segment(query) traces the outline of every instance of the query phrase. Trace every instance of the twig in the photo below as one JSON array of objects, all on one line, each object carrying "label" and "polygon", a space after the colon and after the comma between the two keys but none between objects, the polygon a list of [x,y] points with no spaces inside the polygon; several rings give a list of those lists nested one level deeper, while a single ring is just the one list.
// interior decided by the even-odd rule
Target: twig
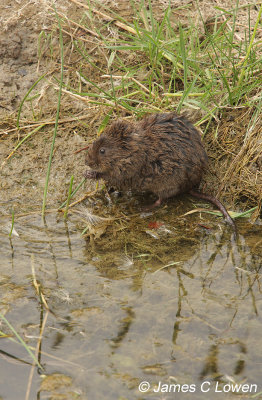
[{"label": "twig", "polygon": [[[62,89],[62,92],[67,94],[71,96],[76,98],[77,99],[81,100],[89,104],[91,103],[91,105],[94,101],[87,98],[71,92],[65,89]],[[106,103],[104,104],[112,107],[115,107],[115,103],[112,102],[104,98],[102,100]],[[117,106],[123,110],[126,111],[126,108],[119,104]],[[60,89],[56,86],[54,86],[54,89]]]},{"label": "twig", "polygon": [[[22,129],[33,128],[37,127],[41,125],[52,125],[56,123],[55,119],[50,121],[46,121],[32,122],[31,124],[23,126],[20,127],[20,131]],[[72,122],[88,118],[87,114],[82,116],[74,117],[62,119],[59,120],[58,123],[61,124],[69,122]],[[17,128],[13,128],[0,133],[0,135],[3,135],[8,134],[12,132],[17,131]],[[96,106],[92,106],[94,107],[90,107],[90,109],[94,109],[98,107]]]},{"label": "twig", "polygon": [[94,36],[98,38],[100,38],[98,34],[95,32],[85,27],[70,19],[66,16],[61,13],[57,12],[58,15],[62,17],[64,17],[71,23],[81,29]]},{"label": "twig", "polygon": [[37,294],[40,298],[41,301],[44,305],[47,310],[49,310],[49,308],[46,301],[41,289],[41,288],[37,281],[35,273],[34,260],[34,256],[32,253],[31,258],[31,265],[33,281],[33,285],[35,288]]},{"label": "twig", "polygon": [[[133,28],[117,20],[116,20],[110,16],[97,10],[94,8],[93,7],[92,12],[93,12],[100,16],[104,19],[108,21],[112,22],[117,26],[133,34],[137,34],[136,30]],[[90,10],[89,6],[88,6],[85,4],[81,3],[76,0],[68,0],[86,9]]]},{"label": "twig", "polygon": [[[96,192],[96,190],[88,193],[87,193],[78,200],[72,203],[67,207],[70,208],[75,206],[75,205],[80,203],[86,199],[87,198],[93,196]],[[57,211],[63,211],[63,207],[62,209],[61,205]],[[64,206],[63,204],[62,206]]]},{"label": "twig", "polygon": [[[101,76],[103,78],[109,78],[111,77],[115,79],[130,79],[144,90],[148,93],[152,95],[155,99],[156,96],[155,93],[151,92],[150,91],[149,89],[136,79],[133,77],[129,77],[127,74],[122,76],[123,75],[110,75],[106,74]],[[204,94],[205,93],[201,94],[204,95]]]}]

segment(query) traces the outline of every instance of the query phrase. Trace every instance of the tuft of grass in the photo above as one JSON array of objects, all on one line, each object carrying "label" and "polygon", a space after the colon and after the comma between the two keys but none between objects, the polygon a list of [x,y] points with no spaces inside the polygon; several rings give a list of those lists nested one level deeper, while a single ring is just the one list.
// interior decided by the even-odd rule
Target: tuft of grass
[{"label": "tuft of grass", "polygon": [[257,31],[260,20],[262,13],[262,4],[261,4],[257,18],[253,31],[252,38],[251,36],[250,42],[248,48],[246,52],[246,55],[242,63],[242,67],[238,82],[237,88],[239,92],[239,90],[243,83],[244,79],[244,77],[250,75],[249,71],[250,67],[249,63],[251,52],[253,46]]},{"label": "tuft of grass", "polygon": [[[169,22],[172,11],[169,5],[160,21],[156,17],[150,0],[146,3],[143,1],[138,4],[131,3],[135,14],[131,23],[104,6],[105,12],[97,12],[95,0],[83,6],[86,11],[86,19],[82,23],[84,29],[92,27],[98,41],[104,60],[98,64],[94,56],[89,53],[84,42],[80,39],[75,39],[73,43],[77,52],[84,58],[77,72],[80,82],[88,86],[89,90],[80,90],[71,83],[65,84],[66,89],[73,94],[88,98],[91,104],[105,105],[112,111],[125,111],[129,114],[140,116],[144,113],[175,109],[179,112],[184,108],[202,110],[203,114],[199,124],[208,123],[226,107],[243,106],[256,107],[261,99],[259,95],[262,83],[261,64],[262,58],[256,36],[262,9],[261,5],[255,26],[248,24],[245,38],[241,41],[236,33],[237,19],[240,8],[238,0],[230,11],[217,7],[218,14],[214,19],[213,30],[210,31],[198,8],[199,15],[202,22],[202,31],[192,23],[188,26],[176,25]],[[88,63],[94,74],[101,77],[102,83],[97,83],[92,74],[87,75],[84,71],[84,64]],[[118,34],[108,35],[109,26],[112,30],[114,24]],[[104,23],[96,20],[97,13],[104,18]]]},{"label": "tuft of grass", "polygon": [[51,60],[53,57],[54,50],[52,42],[53,42],[53,32],[49,33],[44,32],[46,31],[41,31],[38,37],[37,53],[38,57],[38,65],[47,51],[49,52]]}]

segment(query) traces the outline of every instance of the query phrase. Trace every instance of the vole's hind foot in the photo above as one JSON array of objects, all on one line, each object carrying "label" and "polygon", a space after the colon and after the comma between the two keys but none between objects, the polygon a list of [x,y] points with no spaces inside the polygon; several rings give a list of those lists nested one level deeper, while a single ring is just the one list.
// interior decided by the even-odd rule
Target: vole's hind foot
[{"label": "vole's hind foot", "polygon": [[154,208],[159,206],[163,203],[162,202],[161,198],[157,198],[159,199],[155,201],[156,202],[152,204],[152,208]]},{"label": "vole's hind foot", "polygon": [[154,209],[158,207],[162,204],[162,200],[160,198],[153,203],[143,207],[143,211],[145,212],[149,212],[154,210]]}]

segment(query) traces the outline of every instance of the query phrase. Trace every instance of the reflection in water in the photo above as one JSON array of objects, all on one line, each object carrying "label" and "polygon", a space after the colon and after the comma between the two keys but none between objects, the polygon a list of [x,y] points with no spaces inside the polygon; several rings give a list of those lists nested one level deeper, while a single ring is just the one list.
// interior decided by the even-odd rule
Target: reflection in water
[{"label": "reflection in water", "polygon": [[206,358],[206,362],[202,371],[201,370],[200,378],[202,381],[205,377],[210,376],[211,376],[215,378],[218,378],[219,374],[218,373],[218,360],[219,350],[217,345],[211,345],[209,353]]},{"label": "reflection in water", "polygon": [[[204,380],[205,377],[211,378],[215,381],[222,381],[223,375],[219,371],[219,347],[225,345],[232,345],[236,348],[234,352],[238,355],[239,359],[235,361],[234,369],[232,375],[239,375],[244,372],[245,365],[245,361],[244,356],[247,352],[244,344],[237,341],[231,343],[227,343],[220,341],[217,337],[217,341],[221,343],[211,346],[206,358],[205,364],[200,374],[200,380]],[[242,353],[242,358],[240,357]]]},{"label": "reflection in water", "polygon": [[[252,235],[240,234],[238,242],[234,241],[229,231],[206,234],[195,224],[195,230],[170,221],[173,216],[163,214],[162,224],[152,224],[149,216],[109,227],[106,234],[92,244],[80,235],[82,229],[76,216],[71,216],[67,222],[48,214],[43,225],[39,217],[26,217],[16,221],[16,229],[20,236],[9,239],[5,233],[0,236],[1,253],[0,310],[29,345],[36,349],[40,332],[43,327],[42,340],[39,344],[38,360],[45,366],[45,374],[51,376],[58,373],[67,381],[69,386],[49,389],[51,394],[72,397],[72,393],[79,395],[81,399],[91,398],[96,399],[141,399],[138,389],[139,382],[146,379],[152,387],[158,387],[158,382],[197,385],[203,381],[226,382],[229,378],[236,382],[259,383],[261,359],[258,349],[262,346],[260,309],[261,301],[261,227],[252,228]],[[25,382],[29,373],[31,361],[22,346],[14,345],[9,338],[2,338],[0,358],[1,378],[6,383],[3,388],[3,398],[18,399],[25,390]],[[45,308],[33,285],[31,262],[32,254],[34,259],[35,276],[50,309],[47,320],[44,326]],[[30,399],[41,398],[41,378],[35,370]],[[149,222],[151,227],[162,226],[154,235],[148,229]],[[152,390],[147,393],[148,398],[157,399],[156,394]],[[203,399],[203,393],[196,392],[193,399]],[[165,393],[165,399],[175,398],[173,393]],[[11,334],[3,323],[0,331]],[[181,399],[188,399],[189,393],[182,393]]]},{"label": "reflection in water", "polygon": [[120,323],[120,327],[116,337],[112,339],[111,338],[111,343],[112,347],[118,347],[128,333],[133,320],[135,317],[135,315],[131,307],[124,307],[122,308],[126,313],[126,317],[119,321]]}]

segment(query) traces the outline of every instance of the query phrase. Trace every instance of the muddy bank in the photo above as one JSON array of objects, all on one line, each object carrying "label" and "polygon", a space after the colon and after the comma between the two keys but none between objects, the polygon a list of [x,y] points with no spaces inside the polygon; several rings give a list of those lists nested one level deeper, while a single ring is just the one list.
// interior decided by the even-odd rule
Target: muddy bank
[{"label": "muddy bank", "polygon": [[[0,138],[0,152],[1,164],[9,156],[19,141],[36,128],[43,125],[41,129],[22,145],[1,167],[1,200],[6,213],[11,203],[18,211],[41,205],[56,111],[60,62],[57,23],[49,1],[37,2],[24,0],[11,5],[11,1],[5,0],[1,7],[1,24],[3,31],[0,42],[0,50],[2,61],[0,72],[1,105]],[[223,111],[206,130],[205,125],[199,126],[205,134],[203,140],[210,159],[210,171],[204,179],[203,186],[206,191],[219,196],[232,210],[245,210],[253,206],[258,206],[255,218],[259,215],[262,195],[261,156],[261,118],[250,128],[250,116],[255,110],[251,108],[229,109]],[[48,207],[61,205],[67,194],[70,177],[74,175],[75,185],[81,181],[84,170],[84,153],[74,153],[95,137],[102,122],[109,112],[108,106],[91,104],[85,97],[75,96],[70,92],[63,91],[59,126],[51,172],[48,199]],[[83,13],[88,11],[72,1],[62,2],[57,1],[56,5],[58,14],[62,19],[65,57],[64,80],[71,85],[82,85],[84,91],[93,90],[92,86],[77,76],[79,70],[94,80],[96,84],[105,89],[111,85],[109,77],[105,78],[103,74],[109,55],[99,47],[99,39],[90,22],[89,29],[77,25]],[[97,7],[96,24],[101,25],[109,37],[118,37],[124,32],[112,23],[107,26],[102,25],[105,21],[101,13],[118,12],[128,21],[134,20],[134,8],[121,2],[110,4],[106,1]],[[173,1],[171,5],[171,22],[175,26],[179,21],[186,25],[196,13],[196,5],[189,1],[179,2]],[[236,34],[241,39],[245,30],[245,22],[248,11],[251,24],[255,22],[258,10],[255,6],[248,9],[240,4],[237,20]],[[22,100],[34,82],[43,74],[47,74],[27,98],[22,107],[20,119],[20,131],[15,128],[18,108]],[[198,3],[204,21],[208,21],[215,11],[213,2],[203,1]],[[75,39],[82,41],[83,51],[87,52],[93,63],[101,68],[101,73],[78,52],[74,46]],[[166,2],[151,2],[154,11],[160,20],[167,6]],[[137,118],[117,106],[111,115],[111,120],[118,117]],[[78,193],[79,198],[87,190],[94,190],[94,185],[87,183]],[[199,113],[191,110],[190,114],[193,121],[197,121]],[[229,1],[224,6],[230,10],[233,3]],[[128,55],[135,60],[136,52]],[[200,16],[197,21],[201,25]]]}]

